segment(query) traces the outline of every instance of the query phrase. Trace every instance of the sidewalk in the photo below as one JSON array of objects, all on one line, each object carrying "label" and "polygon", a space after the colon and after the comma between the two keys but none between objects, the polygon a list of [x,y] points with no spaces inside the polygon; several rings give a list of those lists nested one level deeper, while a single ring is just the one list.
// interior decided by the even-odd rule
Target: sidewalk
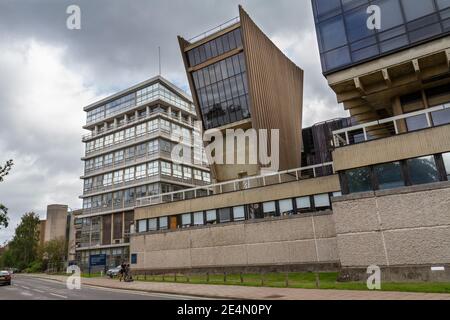
[{"label": "sidewalk", "polygon": [[[82,278],[82,285],[87,285],[107,288],[131,290],[156,293],[162,293],[180,295],[195,296],[222,299],[237,299],[246,300],[250,299],[263,300],[371,300],[450,300],[450,294],[414,293],[395,292],[365,291],[329,290],[305,289],[281,288],[271,288],[217,285],[200,285],[188,284],[166,283],[144,282],[137,281],[130,283],[121,282],[107,278]],[[40,274],[28,276],[65,282],[68,277]]]}]

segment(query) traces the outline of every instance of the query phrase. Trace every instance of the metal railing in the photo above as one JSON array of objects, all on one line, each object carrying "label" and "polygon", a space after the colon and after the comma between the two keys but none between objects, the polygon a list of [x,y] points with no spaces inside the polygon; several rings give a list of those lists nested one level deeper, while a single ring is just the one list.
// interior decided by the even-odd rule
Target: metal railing
[{"label": "metal railing", "polygon": [[329,175],[334,173],[333,162],[323,164],[273,173],[241,179],[231,181],[222,183],[214,184],[162,194],[148,197],[140,198],[136,200],[136,207],[148,206],[179,201],[199,198],[221,194],[257,188],[267,186],[315,178],[321,176]]},{"label": "metal railing", "polygon": [[[353,134],[357,133],[361,134],[362,142],[368,142],[366,141],[376,140],[376,138],[370,135],[370,131],[383,130],[391,135],[396,135],[400,134],[398,121],[406,120],[418,116],[425,115],[427,123],[427,126],[422,129],[435,127],[433,122],[432,115],[435,112],[445,110],[450,110],[450,104],[444,104],[439,106],[434,107],[393,117],[380,120],[374,121],[351,127],[333,131],[333,140],[335,148],[356,144],[355,139],[351,139]],[[416,130],[409,130],[406,127],[407,132],[412,132]]]},{"label": "metal railing", "polygon": [[194,43],[204,39],[213,34],[227,28],[232,25],[237,24],[240,20],[239,16],[229,20],[225,22],[218,26],[208,30],[188,40],[190,43]]}]

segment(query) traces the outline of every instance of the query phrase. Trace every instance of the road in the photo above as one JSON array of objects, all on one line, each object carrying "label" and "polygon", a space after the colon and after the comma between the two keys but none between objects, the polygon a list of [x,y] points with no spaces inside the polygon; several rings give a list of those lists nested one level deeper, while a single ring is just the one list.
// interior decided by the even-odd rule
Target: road
[{"label": "road", "polygon": [[67,289],[66,284],[61,282],[32,277],[28,276],[14,275],[11,286],[0,286],[0,301],[3,300],[198,300],[198,297],[181,296],[155,293],[150,293],[113,289],[95,287],[83,285],[80,290],[71,290]]}]

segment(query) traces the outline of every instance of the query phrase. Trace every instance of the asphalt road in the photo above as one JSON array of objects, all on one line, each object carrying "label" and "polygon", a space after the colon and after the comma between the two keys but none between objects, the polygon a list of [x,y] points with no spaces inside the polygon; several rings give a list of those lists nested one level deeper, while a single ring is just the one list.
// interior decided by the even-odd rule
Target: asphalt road
[{"label": "asphalt road", "polygon": [[61,282],[25,276],[18,274],[13,276],[12,286],[4,286],[0,285],[0,301],[3,300],[198,300],[198,297],[179,296],[173,295],[153,293],[147,293],[141,292],[94,287],[83,285],[80,290],[71,290],[67,289],[66,284]]}]

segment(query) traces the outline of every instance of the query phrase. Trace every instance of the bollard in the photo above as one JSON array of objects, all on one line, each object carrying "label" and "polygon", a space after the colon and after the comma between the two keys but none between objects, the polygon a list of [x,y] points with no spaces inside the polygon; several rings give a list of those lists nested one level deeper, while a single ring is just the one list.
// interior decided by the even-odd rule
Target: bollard
[{"label": "bollard", "polygon": [[209,282],[209,272],[207,272],[206,275],[207,276],[207,280],[206,280],[208,284]]},{"label": "bollard", "polygon": [[224,283],[228,282],[227,281],[227,275],[225,271],[224,273]]},{"label": "bollard", "polygon": [[286,272],[285,279],[285,286],[288,287],[289,287],[289,274],[290,273]]},{"label": "bollard", "polygon": [[261,286],[264,286],[265,282],[264,276],[263,272],[260,273],[261,279]]},{"label": "bollard", "polygon": [[242,285],[244,282],[243,275],[241,271],[240,274],[240,281]]},{"label": "bollard", "polygon": [[319,273],[317,273],[315,274],[316,278],[316,288],[318,288],[319,290],[320,286],[320,282]]}]

